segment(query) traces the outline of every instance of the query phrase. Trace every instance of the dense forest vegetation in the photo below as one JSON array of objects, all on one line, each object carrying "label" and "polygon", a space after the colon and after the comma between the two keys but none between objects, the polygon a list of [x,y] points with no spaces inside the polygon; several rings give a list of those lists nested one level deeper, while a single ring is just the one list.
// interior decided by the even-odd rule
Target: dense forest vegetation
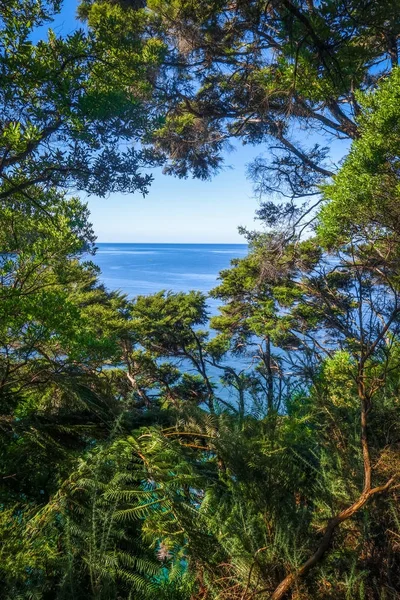
[{"label": "dense forest vegetation", "polygon": [[[50,22],[61,6],[58,0],[0,0],[0,241],[0,510],[0,597],[9,600],[281,600],[393,600],[400,597],[400,135],[400,0],[82,0],[79,9],[80,27],[70,35],[54,33]],[[103,196],[114,191],[146,194],[151,186],[151,168],[162,166],[166,174],[209,179],[222,168],[225,152],[233,142],[259,146],[260,155],[247,171],[260,198],[259,231],[243,231],[250,252],[222,273],[212,296],[220,302],[219,316],[208,317],[207,298],[197,291],[132,298],[106,290],[90,257],[97,239],[79,192]],[[336,165],[338,146],[344,159]]]}]

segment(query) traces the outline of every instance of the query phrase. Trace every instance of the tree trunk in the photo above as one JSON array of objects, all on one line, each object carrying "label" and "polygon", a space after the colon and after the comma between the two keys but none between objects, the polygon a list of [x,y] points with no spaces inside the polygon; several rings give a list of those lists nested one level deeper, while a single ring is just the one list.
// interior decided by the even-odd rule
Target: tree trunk
[{"label": "tree trunk", "polygon": [[355,502],[350,506],[339,513],[331,519],[326,527],[319,545],[313,555],[294,573],[290,574],[284,578],[271,595],[270,600],[282,600],[294,583],[298,578],[307,574],[311,568],[315,566],[322,558],[330,546],[336,529],[341,523],[350,518],[365,505],[368,500],[373,496],[378,493],[386,491],[392,483],[394,479],[390,479],[385,485],[371,489],[371,479],[372,475],[370,455],[368,442],[367,423],[367,417],[370,406],[370,400],[365,389],[364,358],[361,358],[359,366],[359,370],[357,380],[357,387],[361,411],[360,417],[361,435],[361,446],[363,459],[364,477],[364,482],[363,491]]},{"label": "tree trunk", "polygon": [[289,590],[297,579],[307,574],[309,570],[319,562],[329,548],[335,531],[340,524],[353,516],[357,511],[361,509],[372,496],[385,491],[392,485],[394,479],[390,479],[385,485],[371,489],[367,492],[363,492],[355,502],[350,506],[331,519],[326,528],[320,543],[317,549],[314,553],[300,568],[297,572],[288,575],[276,588],[270,598],[270,600],[281,600]]}]

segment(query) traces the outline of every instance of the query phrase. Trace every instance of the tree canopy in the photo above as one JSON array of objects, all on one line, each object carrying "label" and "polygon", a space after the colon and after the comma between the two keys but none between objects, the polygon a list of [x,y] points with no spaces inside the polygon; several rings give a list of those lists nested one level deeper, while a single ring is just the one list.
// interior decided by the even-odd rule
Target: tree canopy
[{"label": "tree canopy", "polygon": [[[68,36],[44,31],[60,7],[60,2],[13,0],[0,3],[0,398],[0,583],[4,599],[41,600],[290,600],[393,600],[400,595],[399,439],[400,293],[399,213],[399,2],[322,1],[82,0],[79,9],[80,27]],[[224,151],[234,138],[260,147],[261,156],[248,168],[262,202],[258,214],[266,229],[244,232],[249,253],[222,272],[210,295],[221,303],[218,314],[210,315],[208,297],[196,290],[134,297],[107,290],[93,261],[96,237],[80,192],[102,196],[115,191],[147,193],[152,177],[148,168],[163,165],[168,174],[209,178],[222,167]],[[337,143],[350,149],[340,165],[335,164]]]}]

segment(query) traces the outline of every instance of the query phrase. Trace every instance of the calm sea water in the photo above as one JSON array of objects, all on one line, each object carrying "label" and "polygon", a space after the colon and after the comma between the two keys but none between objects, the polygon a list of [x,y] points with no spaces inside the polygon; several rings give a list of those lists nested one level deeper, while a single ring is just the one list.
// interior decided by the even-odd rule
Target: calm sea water
[{"label": "calm sea water", "polygon": [[[181,291],[199,290],[206,294],[217,285],[219,272],[229,267],[232,259],[245,257],[248,251],[247,245],[236,244],[98,244],[98,250],[93,260],[101,269],[100,278],[109,290],[118,290],[132,297],[139,295],[149,295],[162,290]],[[235,399],[231,397],[232,391],[218,384],[221,372],[218,368],[210,367],[209,373],[217,384],[220,398],[235,403]],[[220,301],[208,298],[209,315],[217,314]],[[246,360],[235,358],[234,362],[237,368],[247,368]],[[190,372],[194,372],[189,362],[185,367]]]},{"label": "calm sea water", "polygon": [[[107,244],[98,244],[98,251],[93,261],[101,268],[101,279],[108,288],[126,293],[131,297],[152,294],[162,290],[180,291],[199,290],[207,294],[216,285],[219,272],[229,267],[231,259],[244,257],[247,253],[247,245],[240,244]],[[218,302],[210,299],[209,304],[213,313],[216,308]]]}]

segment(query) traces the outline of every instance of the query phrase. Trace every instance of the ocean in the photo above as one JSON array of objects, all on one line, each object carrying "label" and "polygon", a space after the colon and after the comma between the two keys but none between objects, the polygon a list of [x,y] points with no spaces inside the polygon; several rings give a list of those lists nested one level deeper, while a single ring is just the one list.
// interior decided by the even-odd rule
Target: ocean
[{"label": "ocean", "polygon": [[[97,252],[93,260],[101,269],[100,279],[109,290],[118,290],[132,297],[152,294],[162,290],[177,292],[181,291],[198,290],[206,294],[218,283],[217,279],[220,271],[229,267],[232,259],[246,256],[248,249],[246,244],[157,244],[99,243]],[[209,299],[208,304],[212,313],[216,312],[219,301]]]},{"label": "ocean", "polygon": [[[121,291],[131,297],[153,294],[161,290],[177,292],[200,291],[207,295],[210,290],[218,284],[218,275],[221,270],[229,268],[231,259],[245,257],[248,251],[248,246],[244,244],[125,244],[104,243],[97,244],[98,250],[92,261],[101,268],[100,279],[108,289]],[[218,396],[226,402],[237,403],[233,390],[220,384],[221,370],[211,366],[208,373],[217,385]],[[235,366],[238,370],[249,369],[252,358],[234,356],[227,359],[228,364]],[[219,300],[208,298],[207,303],[210,317],[218,313]],[[189,372],[194,373],[193,368],[189,363],[179,364]]]},{"label": "ocean", "polygon": [[[218,276],[220,271],[229,267],[232,259],[246,256],[248,249],[247,245],[241,244],[126,244],[103,243],[97,244],[98,250],[92,261],[101,268],[100,279],[108,289],[121,291],[131,297],[153,294],[162,290],[177,292],[200,291],[207,295],[210,290],[218,284]],[[221,370],[210,366],[209,373],[218,386],[219,397],[227,401],[232,401],[230,389],[218,385]],[[218,313],[219,300],[208,298],[207,303],[210,316]],[[235,357],[234,363],[237,368],[247,368],[246,360]],[[189,363],[184,365],[188,372],[195,372]]]}]

